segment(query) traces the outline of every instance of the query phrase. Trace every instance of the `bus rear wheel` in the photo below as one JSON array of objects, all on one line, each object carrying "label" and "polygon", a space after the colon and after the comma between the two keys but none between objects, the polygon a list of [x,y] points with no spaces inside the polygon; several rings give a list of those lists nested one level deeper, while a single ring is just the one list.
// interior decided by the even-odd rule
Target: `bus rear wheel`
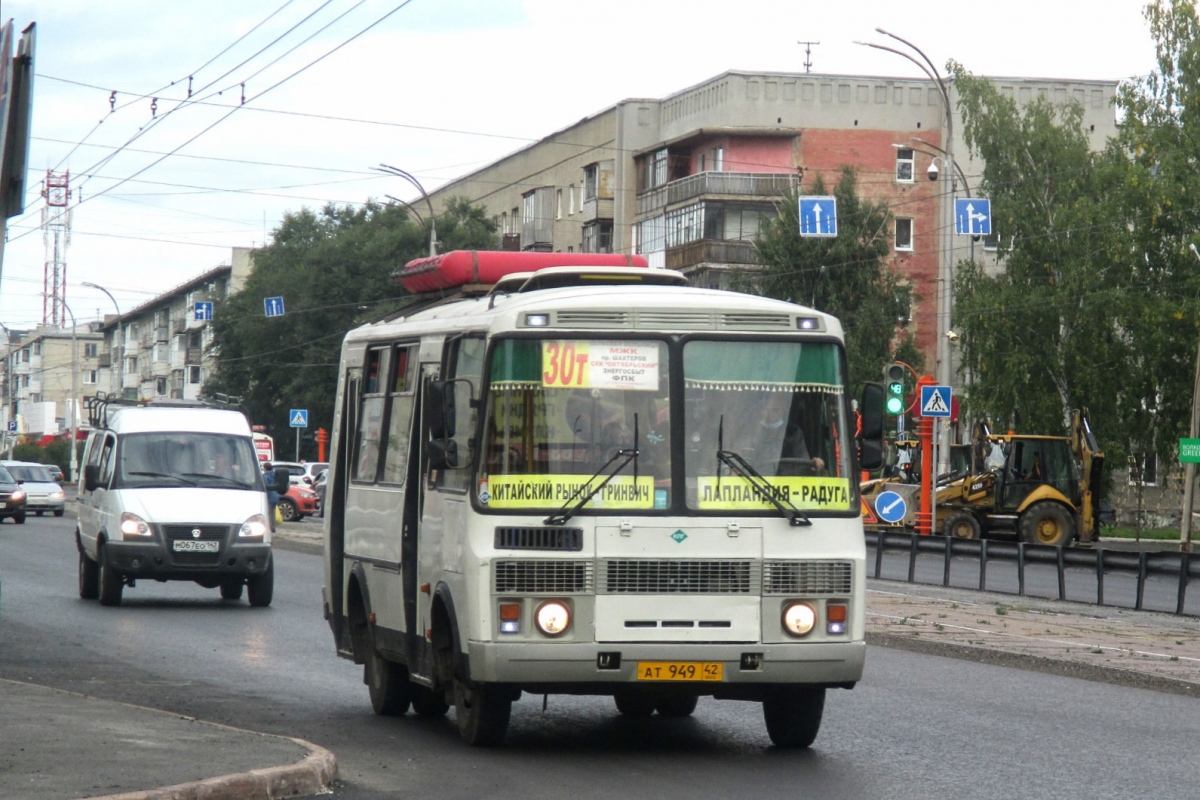
[{"label": "bus rear wheel", "polygon": [[406,667],[384,658],[375,647],[374,635],[372,631],[369,638],[369,647],[364,668],[364,682],[367,684],[372,708],[376,715],[387,716],[397,716],[405,714],[408,710],[412,699],[408,671]]},{"label": "bus rear wheel", "polygon": [[822,687],[780,687],[769,692],[763,699],[764,717],[769,737],[775,746],[788,749],[807,748],[815,741],[822,721],[826,690]]}]

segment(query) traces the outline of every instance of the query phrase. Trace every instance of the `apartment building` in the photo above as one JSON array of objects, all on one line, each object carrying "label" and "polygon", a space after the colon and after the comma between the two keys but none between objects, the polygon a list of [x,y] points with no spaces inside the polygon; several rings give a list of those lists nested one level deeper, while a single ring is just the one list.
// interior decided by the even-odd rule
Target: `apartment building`
[{"label": "apartment building", "polygon": [[251,248],[233,248],[230,264],[218,266],[121,315],[107,315],[99,330],[102,340],[98,361],[98,389],[132,399],[147,400],[157,398],[196,399],[211,367],[206,351],[212,340],[208,314],[211,304],[240,289],[252,269]]},{"label": "apartment building", "polygon": [[[909,282],[918,298],[908,318],[896,321],[911,330],[929,365],[939,356],[939,318],[945,326],[951,300],[945,286],[951,263],[970,257],[996,269],[994,238],[945,235],[954,199],[976,196],[982,168],[951,133],[963,129],[951,81],[944,88],[934,81],[884,77],[730,71],[666,97],[626,99],[487,166],[449,182],[429,195],[436,209],[455,196],[486,207],[498,222],[506,249],[540,251],[642,253],[655,265],[682,270],[695,285],[728,288],[733,271],[757,268],[756,237],[762,217],[778,214],[778,200],[789,191],[807,190],[817,174],[830,186],[844,164],[857,168],[861,195],[890,204],[894,218],[885,234],[892,244],[891,263]],[[1042,96],[1056,103],[1079,102],[1095,148],[1117,131],[1113,107],[1116,81],[1055,81],[1030,78],[992,78],[1003,94],[1024,105]],[[947,151],[954,153],[955,170],[948,169]],[[930,166],[939,167],[936,180],[929,180]]]},{"label": "apartment building", "polygon": [[4,409],[0,417],[6,436],[6,445],[18,436],[33,439],[61,434],[80,424],[82,416],[79,398],[95,393],[98,374],[99,352],[101,338],[95,322],[68,328],[41,326],[32,331],[11,332],[3,365]]}]

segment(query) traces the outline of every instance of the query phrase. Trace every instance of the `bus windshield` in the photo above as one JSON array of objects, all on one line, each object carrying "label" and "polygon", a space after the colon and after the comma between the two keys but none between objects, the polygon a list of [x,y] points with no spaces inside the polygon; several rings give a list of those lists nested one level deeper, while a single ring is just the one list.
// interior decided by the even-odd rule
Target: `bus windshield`
[{"label": "bus windshield", "polygon": [[[665,341],[568,338],[499,340],[492,349],[486,417],[479,480],[479,501],[492,510],[548,511],[582,503],[582,510],[636,510],[665,512],[682,503],[691,511],[769,514],[855,511],[857,502],[852,481],[851,441],[846,423],[840,346],[830,342],[720,340],[691,339],[673,351]],[[670,352],[682,353],[683,397],[670,395]]]},{"label": "bus windshield", "polygon": [[[481,501],[494,509],[551,509],[577,501],[607,478],[609,482],[586,503],[588,509],[666,509],[671,503],[671,450],[667,350],[665,342],[573,339],[511,340],[498,341],[492,356],[483,466]],[[620,469],[614,469],[636,449],[637,455]]]}]

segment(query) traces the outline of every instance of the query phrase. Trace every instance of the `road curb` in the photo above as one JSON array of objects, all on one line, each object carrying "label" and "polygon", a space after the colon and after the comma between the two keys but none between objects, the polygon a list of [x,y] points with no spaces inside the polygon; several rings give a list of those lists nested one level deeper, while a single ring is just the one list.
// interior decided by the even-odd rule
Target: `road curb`
[{"label": "road curb", "polygon": [[264,768],[155,789],[89,798],[89,800],[273,800],[289,797],[305,797],[327,792],[337,776],[336,759],[330,751],[303,740],[291,737],[276,737],[293,742],[309,750],[309,755],[295,764]]}]

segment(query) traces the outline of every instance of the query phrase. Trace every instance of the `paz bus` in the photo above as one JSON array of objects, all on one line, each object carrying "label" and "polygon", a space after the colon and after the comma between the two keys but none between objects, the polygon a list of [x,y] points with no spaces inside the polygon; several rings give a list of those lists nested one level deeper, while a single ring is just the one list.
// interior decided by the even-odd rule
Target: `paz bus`
[{"label": "paz bus", "polygon": [[610,695],[621,715],[681,717],[693,714],[700,696],[761,703],[767,734],[778,747],[809,747],[818,733],[828,688],[853,688],[864,668],[865,551],[857,475],[880,464],[883,387],[868,383],[856,412],[847,396],[842,328],[832,316],[778,300],[690,287],[679,272],[649,268],[640,256],[458,251],[411,262],[398,273],[416,299],[411,307],[348,332],[341,352],[324,525],[324,609],[339,655],[362,665],[371,705],[376,714],[441,716],[452,707],[461,737],[472,746],[496,746],[505,738],[513,702],[524,693]]}]

